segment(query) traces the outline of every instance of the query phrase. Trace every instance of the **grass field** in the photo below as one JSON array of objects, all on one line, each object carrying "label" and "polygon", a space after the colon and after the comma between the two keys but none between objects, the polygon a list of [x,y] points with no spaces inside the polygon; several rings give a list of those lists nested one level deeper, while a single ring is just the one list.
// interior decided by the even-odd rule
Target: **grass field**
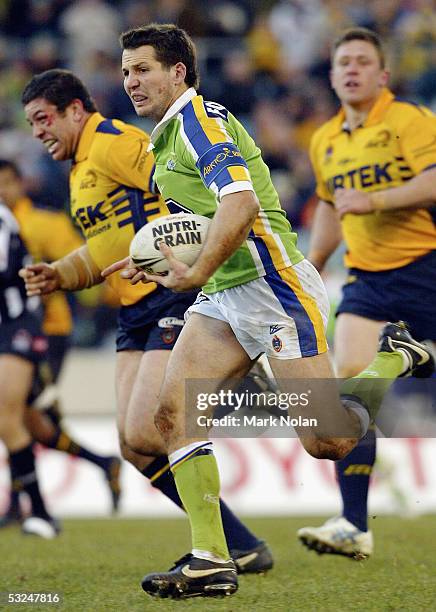
[{"label": "grass field", "polygon": [[[188,551],[188,528],[184,520],[65,520],[62,536],[51,542],[22,536],[17,529],[9,529],[0,533],[0,591],[57,591],[63,594],[62,610],[70,612],[125,612],[181,610],[211,610],[255,612],[262,611],[348,611],[352,610],[379,611],[419,611],[436,609],[436,515],[411,520],[387,517],[378,518],[370,524],[375,534],[377,549],[374,557],[364,562],[356,562],[342,557],[320,556],[303,548],[295,538],[296,528],[309,524],[320,524],[320,519],[295,518],[253,519],[246,521],[256,532],[268,541],[275,555],[277,565],[268,575],[241,577],[238,594],[224,599],[154,600],[141,591],[139,583],[144,573],[168,568],[171,562]],[[54,604],[44,606],[16,604],[0,608],[6,610],[59,610]]]}]

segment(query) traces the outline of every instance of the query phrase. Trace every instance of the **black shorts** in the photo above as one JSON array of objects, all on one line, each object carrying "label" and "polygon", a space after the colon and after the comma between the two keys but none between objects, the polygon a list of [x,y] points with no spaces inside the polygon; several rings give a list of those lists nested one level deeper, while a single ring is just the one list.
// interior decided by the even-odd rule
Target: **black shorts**
[{"label": "black shorts", "polygon": [[2,323],[0,327],[0,354],[9,354],[18,356],[36,365],[47,359],[48,342],[41,329],[41,322],[40,317],[31,313],[25,313],[17,319],[6,323]]},{"label": "black shorts", "polygon": [[409,324],[413,336],[418,340],[430,339],[436,341],[436,251],[433,251],[406,266],[392,270],[379,272],[369,272],[356,269],[350,269],[348,282],[343,286],[343,296],[336,314],[351,313],[370,319],[378,321],[392,321],[403,320]]},{"label": "black shorts", "polygon": [[195,300],[198,292],[175,293],[160,287],[152,293],[133,305],[121,307],[119,315],[116,342],[116,351],[135,350],[145,351],[156,350],[172,350],[184,324],[184,313]]}]

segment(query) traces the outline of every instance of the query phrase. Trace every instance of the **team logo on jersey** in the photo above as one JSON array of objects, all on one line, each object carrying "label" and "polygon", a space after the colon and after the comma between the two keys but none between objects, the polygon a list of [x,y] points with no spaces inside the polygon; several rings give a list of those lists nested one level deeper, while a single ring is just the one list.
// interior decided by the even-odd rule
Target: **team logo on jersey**
[{"label": "team logo on jersey", "polygon": [[176,167],[176,159],[173,157],[169,158],[166,165],[167,170],[172,171],[174,171]]},{"label": "team logo on jersey", "polygon": [[93,188],[96,186],[97,182],[97,173],[93,170],[88,170],[85,174],[85,175],[80,184],[80,189],[86,189]]},{"label": "team logo on jersey", "polygon": [[236,149],[224,146],[222,149],[208,165],[204,166],[203,171],[203,176],[205,177],[213,171],[218,165],[223,163],[228,158],[242,158],[241,153]]},{"label": "team logo on jersey", "polygon": [[274,351],[278,353],[279,352],[282,350],[283,346],[282,340],[276,335],[274,335],[272,339],[272,347]]},{"label": "team logo on jersey", "polygon": [[275,325],[270,325],[270,335],[276,334],[279,331],[285,328],[283,327],[285,326]]},{"label": "team logo on jersey", "polygon": [[390,131],[386,130],[382,130],[377,133],[375,137],[368,142],[365,146],[366,148],[386,147],[390,141],[391,135]]}]

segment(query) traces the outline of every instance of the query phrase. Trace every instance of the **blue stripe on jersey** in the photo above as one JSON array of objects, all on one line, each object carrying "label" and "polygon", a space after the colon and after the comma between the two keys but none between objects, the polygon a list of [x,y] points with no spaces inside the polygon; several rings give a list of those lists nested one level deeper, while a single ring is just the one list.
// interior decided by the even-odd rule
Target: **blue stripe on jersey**
[{"label": "blue stripe on jersey", "polygon": [[268,273],[264,278],[272,290],[287,314],[295,321],[298,337],[300,349],[302,356],[309,356],[318,353],[318,346],[314,326],[307,313],[290,286],[284,281],[273,267],[273,263],[268,250],[261,238],[257,237],[254,240],[263,264]]},{"label": "blue stripe on jersey", "polygon": [[267,247],[261,237],[256,236],[251,229],[249,236],[252,240],[256,248],[262,263],[266,271],[268,271],[275,268],[271,257]]},{"label": "blue stripe on jersey", "polygon": [[431,169],[436,168],[436,164],[430,164],[430,165],[426,167],[421,171],[424,172]]},{"label": "blue stripe on jersey", "polygon": [[180,111],[183,116],[183,128],[186,135],[198,156],[199,158],[210,149],[212,145],[196,115],[192,103],[189,103]]},{"label": "blue stripe on jersey", "polygon": [[[212,183],[216,182],[220,188],[225,185],[220,185],[217,178],[224,169],[230,166],[243,166],[247,168],[247,165],[236,145],[232,143],[224,142],[214,145],[197,160],[196,165],[200,172],[205,185],[209,188]],[[227,184],[232,181],[228,172],[226,172],[228,180],[223,184]]]},{"label": "blue stripe on jersey", "polygon": [[125,195],[116,200],[116,204],[126,203],[126,205],[120,208],[114,208],[115,215],[118,216],[124,213],[131,212],[130,216],[118,221],[118,227],[123,227],[132,223],[135,233],[144,225],[148,222],[148,217],[157,214],[160,209],[159,205],[150,210],[145,210],[145,205],[154,202],[158,203],[159,199],[159,196],[154,196],[144,199],[144,194],[143,190],[124,187],[125,191]]},{"label": "blue stripe on jersey", "polygon": [[113,125],[113,121],[109,119],[106,119],[99,124],[96,130],[96,132],[116,135],[122,134],[122,131],[117,128]]}]

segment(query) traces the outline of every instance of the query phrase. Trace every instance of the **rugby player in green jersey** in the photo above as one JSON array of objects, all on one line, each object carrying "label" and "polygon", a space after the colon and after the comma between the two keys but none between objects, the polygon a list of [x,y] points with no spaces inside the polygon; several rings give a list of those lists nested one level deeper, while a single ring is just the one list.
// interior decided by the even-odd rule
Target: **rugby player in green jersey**
[{"label": "rugby player in green jersey", "polygon": [[295,379],[326,379],[322,385],[314,384],[308,413],[317,415],[317,427],[296,429],[305,448],[313,457],[336,460],[345,456],[365,434],[392,379],[431,364],[431,357],[423,346],[415,342],[402,326],[390,323],[382,333],[378,356],[362,374],[343,385],[344,404],[333,382],[334,375],[327,351],[325,328],[329,303],[318,273],[296,248],[296,236],[287,220],[257,146],[238,121],[220,104],[205,101],[197,94],[198,74],[194,45],[185,32],[173,25],[149,25],[126,32],[121,37],[124,86],[139,116],[150,117],[158,122],[150,137],[156,162],[155,181],[171,212],[185,210],[212,218],[206,242],[192,268],[177,260],[166,245],[160,246],[171,267],[167,276],[148,275],[132,267],[126,258],[104,270],[105,276],[124,268],[122,275],[135,283],[141,280],[154,281],[176,292],[202,287],[203,291],[187,312],[187,321],[170,357],[161,390],[155,422],[165,442],[178,491],[190,519],[193,551],[168,572],[145,575],[142,584],[144,591],[161,597],[217,596],[235,593],[238,587],[235,567],[226,548],[218,502],[220,485],[217,466],[206,431],[195,430],[195,401],[185,402],[190,379],[204,380],[204,392],[214,390],[227,379],[244,376],[261,353],[265,353],[284,393],[295,391]]},{"label": "rugby player in green jersey", "polygon": [[[149,135],[136,127],[118,120],[105,118],[99,113],[85,85],[71,71],[52,69],[34,76],[25,87],[22,97],[25,112],[35,138],[45,145],[54,160],[73,160],[70,175],[70,210],[85,236],[86,244],[50,264],[42,261],[28,266],[19,272],[25,281],[28,296],[47,295],[58,289],[69,291],[82,289],[102,282],[101,271],[115,260],[128,255],[130,242],[138,229],[159,216],[169,214],[165,204],[153,187],[154,156],[148,154]],[[194,301],[197,292],[176,294],[154,283],[131,285],[115,274],[108,280],[120,301],[116,345],[116,364],[117,424],[122,455],[171,501],[183,508],[160,436],[155,427],[153,417],[156,402],[170,352],[183,325],[183,314]],[[255,536],[221,500],[223,525],[232,557],[241,573],[265,572],[273,566],[273,560],[267,544]]]}]

